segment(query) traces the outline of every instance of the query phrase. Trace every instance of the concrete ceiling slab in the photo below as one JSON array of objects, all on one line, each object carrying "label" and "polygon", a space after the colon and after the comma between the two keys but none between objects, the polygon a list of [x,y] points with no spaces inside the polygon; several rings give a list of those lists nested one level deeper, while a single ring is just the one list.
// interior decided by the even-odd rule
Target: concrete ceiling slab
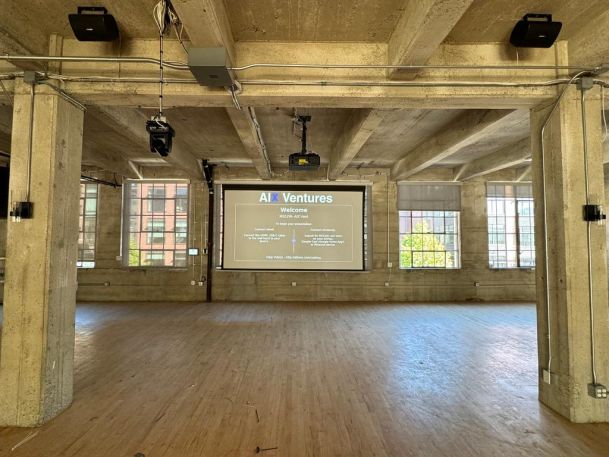
[{"label": "concrete ceiling slab", "polygon": [[[262,129],[262,135],[266,144],[272,166],[287,165],[289,154],[301,151],[301,127],[293,127],[294,109],[264,108],[257,108],[256,112]],[[336,145],[349,116],[351,109],[297,109],[298,114],[308,114],[312,116],[308,131],[308,148],[320,155],[323,164],[327,164],[331,153]]]},{"label": "concrete ceiling slab", "polygon": [[568,0],[475,0],[468,10],[445,40],[454,43],[507,42],[515,23],[528,13],[542,13],[553,14],[553,19],[564,23],[559,39],[568,39],[592,19],[608,9],[606,0],[592,0],[584,2]]},{"label": "concrete ceiling slab", "polygon": [[394,29],[405,6],[405,0],[332,0],[226,0],[226,5],[235,41],[347,41],[386,42]]},{"label": "concrete ceiling slab", "polygon": [[[0,30],[19,39],[22,44],[35,53],[47,54],[49,45],[49,35],[54,34],[71,37],[73,33],[68,20],[68,14],[76,13],[78,6],[90,6],[88,2],[83,2],[79,0],[33,0],[23,1],[7,0],[2,2],[2,20],[0,26]],[[117,21],[122,39],[133,38],[151,38],[158,37],[158,30],[153,19],[152,12],[157,0],[107,0],[102,3]],[[100,2],[89,2],[98,6]]]},{"label": "concrete ceiling slab", "polygon": [[355,159],[353,164],[365,166],[391,167],[408,152],[427,139],[444,127],[449,128],[452,121],[461,114],[462,110],[405,110],[393,111],[387,115],[383,123],[369,139]]},{"label": "concrete ceiling slab", "polygon": [[475,143],[451,156],[445,160],[440,162],[439,165],[456,167],[490,154],[494,153],[529,136],[530,132],[530,118],[529,111],[522,110],[514,113],[501,121],[501,127],[491,136],[486,137],[480,141]]},{"label": "concrete ceiling slab", "polygon": [[[206,159],[218,163],[250,163],[242,144],[224,108],[176,108],[165,110],[165,114],[169,122],[176,131],[176,135],[193,153],[199,159]],[[142,111],[149,117],[157,114],[156,110],[146,109]]]}]

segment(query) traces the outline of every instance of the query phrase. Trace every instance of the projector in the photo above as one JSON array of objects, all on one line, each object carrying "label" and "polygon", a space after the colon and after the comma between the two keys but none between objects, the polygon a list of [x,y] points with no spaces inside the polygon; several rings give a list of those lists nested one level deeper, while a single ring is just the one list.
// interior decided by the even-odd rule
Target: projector
[{"label": "projector", "polygon": [[[78,14],[68,14],[69,22],[78,41],[104,41],[108,42],[116,40],[119,36],[119,30],[115,18],[107,12],[106,8],[102,7],[78,7]],[[94,14],[82,14],[86,12]]]},{"label": "projector", "polygon": [[289,156],[289,171],[312,171],[320,169],[320,155],[313,153],[307,153],[297,152],[299,153],[294,153]]},{"label": "projector", "polygon": [[[510,43],[516,47],[541,48],[550,48],[557,39],[562,27],[562,23],[552,21],[552,14],[526,14],[521,21],[517,23],[512,32],[510,39]],[[538,19],[532,21],[529,19]]]}]

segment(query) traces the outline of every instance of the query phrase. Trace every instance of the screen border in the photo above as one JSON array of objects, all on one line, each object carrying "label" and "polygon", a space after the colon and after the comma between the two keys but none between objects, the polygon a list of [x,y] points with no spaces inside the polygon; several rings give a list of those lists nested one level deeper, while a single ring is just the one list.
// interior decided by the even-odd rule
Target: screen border
[{"label": "screen border", "polygon": [[332,192],[360,192],[362,199],[362,212],[361,216],[362,236],[366,235],[364,223],[366,218],[366,185],[358,185],[306,184],[233,184],[229,183],[221,185],[222,189],[222,216],[220,221],[222,237],[222,251],[218,271],[244,271],[277,272],[366,272],[366,244],[363,237],[361,241],[362,259],[362,267],[355,269],[308,269],[296,268],[292,269],[264,268],[224,268],[224,258],[226,253],[224,248],[225,244],[224,236],[226,235],[224,223],[224,216],[226,212],[225,204],[226,200],[225,195],[226,190],[234,190],[257,191],[272,190],[276,189],[288,191],[300,191],[305,190],[321,192],[328,191],[330,188]]}]

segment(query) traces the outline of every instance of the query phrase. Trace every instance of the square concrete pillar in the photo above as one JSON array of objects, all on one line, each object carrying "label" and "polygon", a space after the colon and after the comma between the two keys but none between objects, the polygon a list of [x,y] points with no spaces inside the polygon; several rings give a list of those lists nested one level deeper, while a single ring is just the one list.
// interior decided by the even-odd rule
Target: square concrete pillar
[{"label": "square concrete pillar", "polygon": [[17,83],[15,96],[12,134],[10,192],[11,203],[25,199],[28,179],[28,170],[31,168],[31,200],[33,204],[33,218],[16,222],[8,221],[6,275],[4,303],[4,318],[0,362],[0,426],[34,426],[49,420],[71,404],[73,389],[74,328],[80,168],[81,162],[83,126],[83,112],[48,87],[36,85],[31,166],[28,159],[28,150],[30,119],[30,86],[23,83]]},{"label": "square concrete pillar", "polygon": [[[588,385],[593,381],[591,336],[595,337],[596,366],[597,382],[609,386],[609,319],[605,227],[591,224],[592,291],[594,326],[591,332],[591,315],[589,307],[587,225],[583,218],[583,207],[586,203],[584,148],[580,91],[571,85],[551,117],[545,133],[545,165],[547,208],[547,265],[549,314],[546,299],[546,264],[544,250],[542,166],[541,161],[541,127],[550,114],[551,108],[532,111],[531,124],[534,192],[536,204],[536,236],[537,256],[536,277],[537,283],[540,401],[573,422],[609,422],[609,400],[595,399],[588,395]],[[589,202],[596,204],[604,204],[604,190],[600,90],[596,87],[586,93],[586,115],[589,179]],[[544,382],[543,371],[548,369],[551,347],[551,383]]]}]

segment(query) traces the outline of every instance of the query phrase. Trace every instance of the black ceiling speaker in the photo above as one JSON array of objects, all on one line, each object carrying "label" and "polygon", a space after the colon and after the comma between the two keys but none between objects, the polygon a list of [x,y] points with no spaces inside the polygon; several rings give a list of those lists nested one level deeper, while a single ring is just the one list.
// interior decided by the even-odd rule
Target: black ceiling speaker
[{"label": "black ceiling speaker", "polygon": [[510,43],[516,47],[541,48],[550,48],[557,39],[562,27],[562,23],[552,21],[552,14],[526,14],[516,25],[513,30],[510,39]]},{"label": "black ceiling speaker", "polygon": [[69,14],[69,21],[75,35],[79,41],[115,41],[119,36],[119,30],[115,18],[107,12],[106,8],[102,7],[78,7],[78,14]]}]

